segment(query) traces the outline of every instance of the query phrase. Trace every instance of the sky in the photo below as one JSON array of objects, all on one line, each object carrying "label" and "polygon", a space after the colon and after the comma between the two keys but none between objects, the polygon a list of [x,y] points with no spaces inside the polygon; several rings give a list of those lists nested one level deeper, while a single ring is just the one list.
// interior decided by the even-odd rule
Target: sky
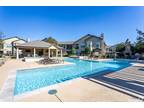
[{"label": "sky", "polygon": [[98,36],[102,33],[104,33],[104,35],[105,41],[107,45],[113,45],[118,43],[123,42],[128,38],[133,42],[135,41],[137,36],[136,29],[140,29],[140,30],[144,31],[144,7],[112,7],[114,6],[109,7],[104,6],[104,7],[99,6],[89,7],[91,6],[75,7],[71,7],[67,6],[63,7],[45,6],[47,7],[39,6],[35,6],[27,7],[25,6],[21,7],[15,6],[9,7],[11,6],[3,7],[5,6],[0,6],[0,31],[4,32],[5,38],[9,37],[18,36],[25,39],[29,38],[32,40],[40,40],[46,37],[53,36],[56,40],[61,41],[74,41],[87,34],[92,34]]}]

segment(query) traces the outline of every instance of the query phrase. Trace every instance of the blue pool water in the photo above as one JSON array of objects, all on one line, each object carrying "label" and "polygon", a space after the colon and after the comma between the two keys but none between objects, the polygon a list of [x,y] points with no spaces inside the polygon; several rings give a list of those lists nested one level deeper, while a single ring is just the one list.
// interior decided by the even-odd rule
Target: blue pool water
[{"label": "blue pool water", "polygon": [[94,74],[101,73],[99,72],[114,71],[119,70],[126,67],[130,66],[130,64],[129,62],[119,61],[96,62],[80,60],[78,59],[66,58],[65,61],[71,62],[75,64],[65,66],[49,67],[32,69],[20,70],[17,71],[15,86],[14,95],[22,94],[23,93],[37,89],[51,85],[62,82],[72,79],[89,75]]}]

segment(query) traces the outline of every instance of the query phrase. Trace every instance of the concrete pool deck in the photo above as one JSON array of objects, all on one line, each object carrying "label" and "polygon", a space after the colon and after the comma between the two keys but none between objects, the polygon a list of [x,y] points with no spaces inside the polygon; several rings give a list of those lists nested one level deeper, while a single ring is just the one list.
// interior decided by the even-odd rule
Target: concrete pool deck
[{"label": "concrete pool deck", "polygon": [[14,90],[16,75],[16,70],[23,69],[37,68],[46,67],[58,66],[67,65],[72,65],[73,63],[66,62],[59,64],[51,64],[45,65],[34,62],[24,62],[21,60],[10,59],[8,60],[7,60],[5,64],[0,67],[0,100],[7,101],[12,101],[14,99],[13,92],[14,94]]},{"label": "concrete pool deck", "polygon": [[72,64],[73,63],[65,62],[61,64],[49,64],[47,65],[39,64],[35,62],[23,62],[22,60],[10,59],[8,60],[7,60],[5,64],[0,67],[0,89],[1,89],[8,76],[11,72],[15,72],[16,70],[23,69],[37,68],[44,67],[49,67],[53,66],[66,65]]},{"label": "concrete pool deck", "polygon": [[[120,92],[104,86],[89,80],[84,78],[78,78],[74,80],[73,80],[63,83],[57,84],[57,86],[53,88],[56,89],[58,93],[57,94],[59,98],[63,101],[139,101],[139,100],[126,94]],[[10,74],[11,76],[16,70],[21,69],[36,68],[41,67],[54,66],[56,65],[41,65],[37,63],[33,62],[29,63],[20,61],[21,60],[16,60],[12,59],[14,60],[8,60],[4,65],[0,67],[0,91]],[[17,98],[13,97],[12,100],[15,101],[59,101],[59,100],[56,96],[48,94],[48,89],[47,89],[34,93],[31,94],[33,95],[29,95],[19,98]],[[144,67],[144,64],[139,63],[135,63],[134,65],[140,67]],[[62,65],[66,65],[71,64],[71,63],[66,62]],[[14,85],[12,81],[11,84],[12,85],[7,85],[5,86],[10,86]],[[10,93],[12,93],[12,90],[9,90]],[[63,64],[59,64],[57,65],[61,65]]]},{"label": "concrete pool deck", "polygon": [[61,84],[58,84],[58,87],[54,88],[57,90],[57,95],[59,98],[59,100],[56,96],[48,94],[48,90],[43,91],[39,93],[36,93],[31,96],[26,97],[19,99],[14,100],[16,101],[26,102],[31,101],[49,101],[60,102],[60,99],[63,102],[88,102],[105,101],[113,101],[117,102],[126,101],[138,101],[138,100],[132,97],[119,92],[109,88],[103,86],[90,81],[82,78],[77,78],[79,79],[73,80],[73,81]]}]

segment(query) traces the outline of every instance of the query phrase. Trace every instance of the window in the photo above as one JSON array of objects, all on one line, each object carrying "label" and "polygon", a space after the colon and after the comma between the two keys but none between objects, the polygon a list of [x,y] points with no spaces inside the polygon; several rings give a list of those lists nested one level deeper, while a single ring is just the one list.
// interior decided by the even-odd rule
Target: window
[{"label": "window", "polygon": [[72,45],[67,45],[67,49],[72,49]]},{"label": "window", "polygon": [[100,42],[97,42],[96,44],[96,48],[100,48]]},{"label": "window", "polygon": [[10,44],[6,44],[7,49],[8,48],[11,48],[13,46]]},{"label": "window", "polygon": [[79,45],[77,43],[75,47],[77,49],[79,49]]},{"label": "window", "polygon": [[85,45],[81,45],[81,48],[85,48]]}]

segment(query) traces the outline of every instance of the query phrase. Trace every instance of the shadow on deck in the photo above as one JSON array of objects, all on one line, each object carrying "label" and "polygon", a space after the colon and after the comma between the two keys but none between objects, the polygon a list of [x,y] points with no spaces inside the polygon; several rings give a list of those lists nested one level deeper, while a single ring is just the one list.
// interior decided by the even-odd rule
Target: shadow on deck
[{"label": "shadow on deck", "polygon": [[[129,95],[133,96],[134,97],[139,98],[143,100],[144,98],[144,67],[143,67],[131,66],[133,67],[129,67],[116,72],[107,73],[103,72],[97,75],[92,75],[84,77],[82,77],[90,81],[101,84],[108,87],[113,89],[117,88],[121,88],[120,89],[116,89],[117,90]],[[115,87],[113,88],[112,86],[113,86]],[[103,83],[98,83],[101,82]],[[108,86],[109,85],[111,86]]]}]

